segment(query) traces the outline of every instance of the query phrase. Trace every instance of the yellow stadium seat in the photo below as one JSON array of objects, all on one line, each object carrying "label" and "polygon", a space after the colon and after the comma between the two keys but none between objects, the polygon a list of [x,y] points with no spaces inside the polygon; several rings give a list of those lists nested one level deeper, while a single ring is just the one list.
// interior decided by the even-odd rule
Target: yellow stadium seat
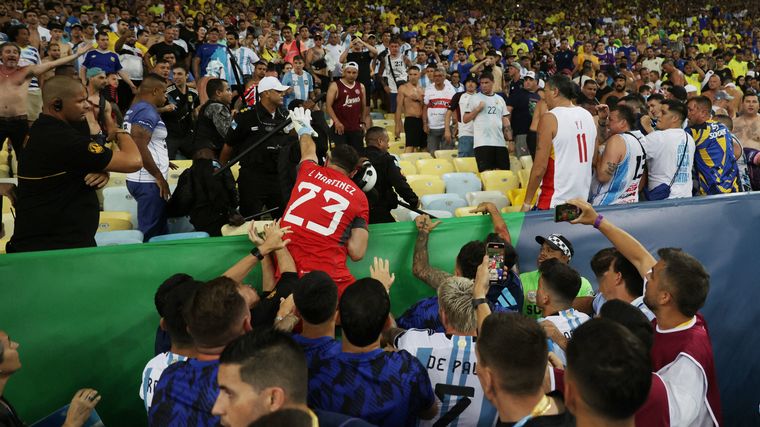
[{"label": "yellow stadium seat", "polygon": [[508,206],[501,209],[501,212],[504,213],[511,213],[520,212],[521,208],[521,204],[520,206]]},{"label": "yellow stadium seat", "polygon": [[464,157],[462,158],[456,158],[452,159],[454,164],[455,170],[458,172],[470,172],[479,175],[479,170],[476,161],[474,157]]},{"label": "yellow stadium seat", "polygon": [[416,162],[417,171],[420,174],[441,176],[446,173],[454,172],[454,168],[450,161],[445,159],[421,159]]},{"label": "yellow stadium seat", "polygon": [[[509,191],[507,195],[509,199],[512,206],[522,207],[525,199],[526,193],[526,189],[522,188],[514,189]],[[532,204],[535,204],[538,196],[538,192],[536,192],[533,199]]]},{"label": "yellow stadium seat", "polygon": [[434,157],[440,159],[452,159],[457,158],[458,154],[458,150],[436,150],[434,153]]},{"label": "yellow stadium seat", "polygon": [[509,159],[510,163],[510,170],[515,173],[519,172],[518,171],[523,169],[521,164],[517,157],[513,156],[510,155]]},{"label": "yellow stadium seat", "polygon": [[461,207],[456,209],[455,212],[455,217],[461,217],[474,216],[481,215],[478,213],[473,213],[470,211],[476,208],[475,206],[469,206],[467,207]]},{"label": "yellow stadium seat", "polygon": [[172,160],[171,163],[172,163],[179,167],[179,169],[186,169],[192,166],[192,160]]},{"label": "yellow stadium seat", "polygon": [[445,183],[439,176],[431,175],[408,175],[406,178],[413,191],[420,197],[429,194],[440,194],[445,192]]},{"label": "yellow stadium seat", "polygon": [[523,188],[527,188],[530,176],[530,170],[528,169],[521,169],[517,174],[518,177],[520,182],[520,186]]},{"label": "yellow stadium seat", "polygon": [[397,163],[399,163],[399,167],[401,170],[402,174],[408,177],[408,176],[415,175],[417,174],[417,170],[413,163],[411,161],[401,160]]},{"label": "yellow stadium seat", "polygon": [[527,155],[528,156],[523,156],[519,158],[522,168],[527,170],[531,170],[533,164],[533,160],[531,156]]},{"label": "yellow stadium seat", "polygon": [[11,211],[12,207],[10,199],[4,196],[2,196],[2,212],[3,214],[12,212]]},{"label": "yellow stadium seat", "polygon": [[519,187],[519,179],[513,171],[503,170],[493,170],[491,171],[486,171],[481,173],[481,180],[483,183],[483,187],[485,191],[498,191],[506,196],[510,190],[514,189]]},{"label": "yellow stadium seat", "polygon": [[417,160],[426,159],[432,159],[432,156],[427,152],[417,152],[415,153],[404,153],[399,155],[401,161],[402,160],[416,162]]},{"label": "yellow stadium seat", "polygon": [[111,172],[109,174],[110,176],[109,181],[106,186],[109,187],[126,186],[126,179],[127,173]]},{"label": "yellow stadium seat", "polygon": [[10,175],[10,167],[6,164],[0,164],[0,178],[8,178]]},{"label": "yellow stadium seat", "polygon": [[99,226],[97,232],[104,232],[122,230],[129,230],[133,229],[133,225],[131,221],[131,215],[129,212],[109,211],[100,212]]},{"label": "yellow stadium seat", "polygon": [[239,175],[240,169],[240,163],[237,163],[229,168],[232,174],[235,181],[237,181]]},{"label": "yellow stadium seat", "polygon": [[388,151],[390,154],[394,154],[399,155],[403,153],[404,153],[405,146],[404,142],[399,140],[400,141],[392,141],[390,142]]},{"label": "yellow stadium seat", "polygon": [[184,171],[192,166],[192,160],[175,160],[171,162],[179,168],[169,170],[167,182],[171,185],[174,184],[175,186],[178,182],[179,177]]},{"label": "yellow stadium seat", "polygon": [[14,216],[10,213],[2,213],[2,218],[3,230],[5,234],[4,237],[9,239],[13,234],[15,227],[15,220]]}]

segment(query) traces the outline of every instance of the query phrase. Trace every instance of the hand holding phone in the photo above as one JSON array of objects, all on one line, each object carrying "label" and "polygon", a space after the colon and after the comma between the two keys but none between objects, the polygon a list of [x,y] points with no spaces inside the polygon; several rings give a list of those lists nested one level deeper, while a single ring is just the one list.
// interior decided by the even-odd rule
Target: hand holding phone
[{"label": "hand holding phone", "polygon": [[581,209],[571,204],[560,204],[555,207],[555,216],[554,218],[555,222],[569,222],[574,220],[581,215]]},{"label": "hand holding phone", "polygon": [[504,250],[505,246],[503,243],[495,242],[491,242],[487,244],[486,251],[489,261],[489,280],[492,284],[503,279],[504,275]]}]

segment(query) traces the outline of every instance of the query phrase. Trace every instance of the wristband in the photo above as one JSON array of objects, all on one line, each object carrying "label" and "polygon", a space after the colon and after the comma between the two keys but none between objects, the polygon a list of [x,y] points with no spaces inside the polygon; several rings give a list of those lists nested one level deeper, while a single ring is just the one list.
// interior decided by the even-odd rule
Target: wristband
[{"label": "wristband", "polygon": [[473,298],[472,301],[472,307],[476,310],[478,306],[487,302],[486,298]]},{"label": "wristband", "polygon": [[263,260],[264,256],[260,251],[258,247],[254,247],[250,252],[251,255],[255,257],[260,261]]},{"label": "wristband", "polygon": [[595,220],[593,224],[594,229],[598,229],[601,224],[602,220],[604,219],[603,215],[599,214]]}]

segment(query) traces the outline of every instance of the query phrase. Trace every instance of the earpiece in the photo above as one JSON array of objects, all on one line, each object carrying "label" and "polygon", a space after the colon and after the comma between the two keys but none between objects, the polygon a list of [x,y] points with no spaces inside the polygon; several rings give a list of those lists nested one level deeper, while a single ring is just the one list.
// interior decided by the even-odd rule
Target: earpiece
[{"label": "earpiece", "polygon": [[53,102],[53,108],[54,110],[59,112],[62,111],[63,107],[63,103],[62,100],[58,99]]}]

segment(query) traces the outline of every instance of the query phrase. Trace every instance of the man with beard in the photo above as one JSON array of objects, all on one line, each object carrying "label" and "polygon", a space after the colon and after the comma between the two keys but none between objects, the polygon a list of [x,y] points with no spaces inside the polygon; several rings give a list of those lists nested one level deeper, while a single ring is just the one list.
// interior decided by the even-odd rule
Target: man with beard
[{"label": "man with beard", "polygon": [[618,101],[629,94],[629,93],[626,89],[627,80],[625,76],[621,74],[615,75],[613,80],[612,91],[604,95],[601,99],[601,103],[609,105],[611,107],[617,104]]}]

